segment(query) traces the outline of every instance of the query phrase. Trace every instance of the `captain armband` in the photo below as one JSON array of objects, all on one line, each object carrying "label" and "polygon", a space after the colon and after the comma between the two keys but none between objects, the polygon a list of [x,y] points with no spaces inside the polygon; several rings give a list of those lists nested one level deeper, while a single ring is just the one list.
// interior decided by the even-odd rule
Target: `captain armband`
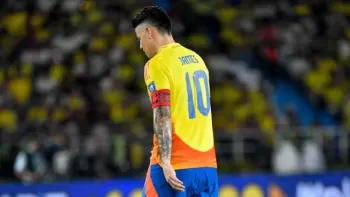
[{"label": "captain armband", "polygon": [[152,92],[151,95],[152,107],[153,109],[160,106],[170,106],[170,90],[166,89],[162,89],[164,90],[157,90]]}]

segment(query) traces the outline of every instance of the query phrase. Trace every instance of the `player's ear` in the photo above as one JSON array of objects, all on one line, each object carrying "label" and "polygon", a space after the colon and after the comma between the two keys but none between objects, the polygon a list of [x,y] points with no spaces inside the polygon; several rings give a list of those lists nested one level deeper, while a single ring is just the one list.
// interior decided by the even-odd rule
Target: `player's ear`
[{"label": "player's ear", "polygon": [[151,36],[151,33],[150,28],[146,27],[145,30],[146,34],[149,36]]}]

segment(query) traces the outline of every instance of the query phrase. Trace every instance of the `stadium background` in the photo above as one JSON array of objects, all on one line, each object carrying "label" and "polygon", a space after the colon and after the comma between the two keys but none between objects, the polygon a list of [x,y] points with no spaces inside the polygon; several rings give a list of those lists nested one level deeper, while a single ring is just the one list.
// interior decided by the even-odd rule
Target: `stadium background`
[{"label": "stadium background", "polygon": [[[212,108],[221,185],[221,197],[229,197],[292,196],[303,197],[321,195],[334,188],[345,196],[350,196],[349,167],[350,88],[348,83],[350,78],[350,30],[349,25],[350,5],[348,1],[294,0],[267,1],[263,0],[130,0],[126,1],[108,0],[5,0],[0,2],[0,129],[0,197],[25,196],[94,196],[99,197],[140,196],[144,175],[148,165],[152,131],[152,114],[143,79],[143,67],[147,59],[140,50],[130,22],[131,17],[143,6],[153,4],[161,6],[167,10],[173,21],[173,33],[177,41],[199,53],[206,61],[211,73]],[[303,143],[313,141],[322,152],[326,167],[311,174],[300,167],[287,175],[277,175],[274,159],[281,145],[288,142],[297,150],[301,160]],[[24,148],[29,138],[40,140],[40,154],[45,158],[46,172],[41,181],[32,185],[21,185],[13,172],[14,164],[17,153]]]}]

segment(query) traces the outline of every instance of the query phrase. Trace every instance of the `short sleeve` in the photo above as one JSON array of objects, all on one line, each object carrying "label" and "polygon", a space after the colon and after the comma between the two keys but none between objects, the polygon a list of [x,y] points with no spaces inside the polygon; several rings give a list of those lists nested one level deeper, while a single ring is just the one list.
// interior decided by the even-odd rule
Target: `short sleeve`
[{"label": "short sleeve", "polygon": [[145,67],[145,79],[147,87],[147,90],[150,96],[153,108],[160,106],[169,106],[170,104],[170,75],[168,70],[166,66],[165,65],[161,65],[156,62],[148,62]]}]

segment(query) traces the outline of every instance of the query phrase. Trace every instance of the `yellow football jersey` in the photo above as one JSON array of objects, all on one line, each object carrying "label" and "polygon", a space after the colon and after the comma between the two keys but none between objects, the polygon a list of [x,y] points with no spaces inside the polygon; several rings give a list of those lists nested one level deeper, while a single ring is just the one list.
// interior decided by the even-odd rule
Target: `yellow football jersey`
[{"label": "yellow football jersey", "polygon": [[[203,60],[199,55],[177,43],[173,43],[162,47],[158,54],[148,61],[145,67],[144,72],[145,80],[153,108],[164,105],[171,105],[171,115],[173,134],[171,163],[175,169],[181,169],[201,167],[217,167],[214,143],[210,98],[209,73],[207,68]],[[151,164],[161,164],[159,158],[157,141],[154,135],[154,146]],[[169,92],[170,94],[170,103],[166,103],[169,99],[160,99],[156,96],[162,92]]]}]

